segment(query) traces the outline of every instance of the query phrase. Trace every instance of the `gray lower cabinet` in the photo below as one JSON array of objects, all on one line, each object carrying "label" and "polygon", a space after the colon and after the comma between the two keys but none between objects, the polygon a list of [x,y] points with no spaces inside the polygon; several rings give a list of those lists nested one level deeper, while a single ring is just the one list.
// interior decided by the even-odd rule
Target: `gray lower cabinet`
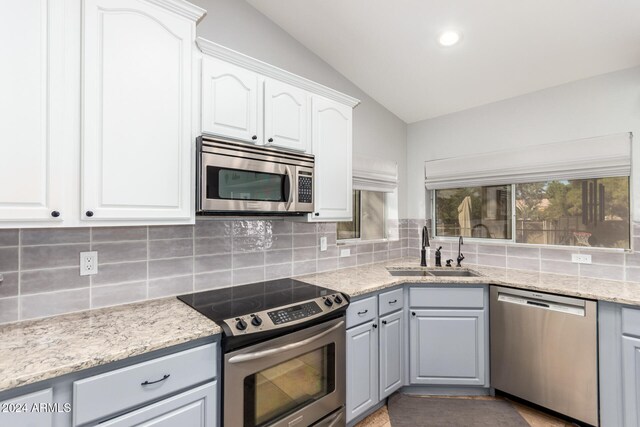
[{"label": "gray lower cabinet", "polygon": [[404,315],[403,311],[397,311],[380,318],[379,327],[379,388],[380,400],[384,399],[403,386],[403,368],[404,354],[403,350],[404,322]]},{"label": "gray lower cabinet", "polygon": [[215,426],[216,417],[216,381],[193,389],[153,404],[100,424],[100,427],[126,427],[134,425],[140,425],[158,427],[173,427],[178,426],[201,427]]},{"label": "gray lower cabinet", "polygon": [[623,403],[625,420],[624,425],[629,426],[638,426],[640,422],[640,339],[635,337],[622,336],[622,344],[623,394],[624,398]]},{"label": "gray lower cabinet", "polygon": [[347,422],[351,421],[378,403],[378,341],[377,322],[375,319],[358,326],[353,327],[347,330],[346,350],[347,358],[346,374],[347,378]]},{"label": "gray lower cabinet", "polygon": [[600,424],[603,427],[637,427],[640,423],[640,309],[607,302],[598,302],[599,352]]},{"label": "gray lower cabinet", "polygon": [[487,387],[488,367],[488,343],[487,294],[485,286],[476,287],[437,286],[439,287],[411,287],[410,292],[409,343],[409,367],[410,383],[418,385],[456,386],[480,386]]},{"label": "gray lower cabinet", "polygon": [[[153,420],[159,411],[166,411],[172,407],[163,404],[158,407],[147,406],[162,399],[171,398],[184,390],[206,383],[215,384],[217,373],[218,347],[214,343],[193,348],[76,381],[73,384],[73,414],[74,426],[96,425],[125,413],[125,417],[135,413],[137,418],[148,416]],[[198,400],[198,405],[212,405],[215,399]],[[194,409],[190,414],[195,414]],[[215,387],[213,391],[215,398]]]},{"label": "gray lower cabinet", "polygon": [[483,310],[428,310],[412,309],[410,323],[410,367],[411,383],[416,384],[447,385],[485,385],[485,346],[484,337],[485,323]]},{"label": "gray lower cabinet", "polygon": [[23,427],[51,427],[53,423],[53,411],[45,406],[53,404],[53,392],[51,388],[31,393],[12,399],[0,402],[0,426]]}]

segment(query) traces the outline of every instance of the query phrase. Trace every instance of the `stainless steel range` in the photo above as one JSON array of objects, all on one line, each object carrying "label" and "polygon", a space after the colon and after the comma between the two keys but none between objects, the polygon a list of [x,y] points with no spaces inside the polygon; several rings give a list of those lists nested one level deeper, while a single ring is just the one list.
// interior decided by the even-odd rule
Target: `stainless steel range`
[{"label": "stainless steel range", "polygon": [[214,321],[223,328],[222,346],[224,355],[223,368],[223,423],[225,427],[298,426],[345,426],[345,313],[350,300],[344,294],[291,279],[282,279],[180,296],[178,298]]}]

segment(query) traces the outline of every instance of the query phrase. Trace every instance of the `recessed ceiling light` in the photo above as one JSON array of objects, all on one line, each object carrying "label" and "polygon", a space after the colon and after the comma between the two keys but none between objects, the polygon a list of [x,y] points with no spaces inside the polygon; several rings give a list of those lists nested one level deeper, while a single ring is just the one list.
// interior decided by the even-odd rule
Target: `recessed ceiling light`
[{"label": "recessed ceiling light", "polygon": [[455,45],[456,44],[460,41],[461,37],[460,33],[451,29],[440,34],[438,40],[441,45],[446,47]]}]

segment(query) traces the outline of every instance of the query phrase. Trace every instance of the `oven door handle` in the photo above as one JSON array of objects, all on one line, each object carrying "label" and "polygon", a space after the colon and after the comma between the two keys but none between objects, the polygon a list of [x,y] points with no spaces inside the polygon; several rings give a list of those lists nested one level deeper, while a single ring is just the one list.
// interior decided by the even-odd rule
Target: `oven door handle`
[{"label": "oven door handle", "polygon": [[227,361],[230,363],[240,363],[266,357],[286,351],[292,350],[304,346],[320,339],[344,325],[344,321],[340,321],[340,322],[326,330],[316,335],[301,341],[275,348],[273,348],[256,352],[238,355],[232,357]]},{"label": "oven door handle", "polygon": [[294,186],[294,178],[293,174],[289,165],[285,165],[286,174],[288,179],[289,179],[289,193],[287,203],[285,207],[285,211],[289,211],[289,209],[293,201],[294,192],[293,194]]}]

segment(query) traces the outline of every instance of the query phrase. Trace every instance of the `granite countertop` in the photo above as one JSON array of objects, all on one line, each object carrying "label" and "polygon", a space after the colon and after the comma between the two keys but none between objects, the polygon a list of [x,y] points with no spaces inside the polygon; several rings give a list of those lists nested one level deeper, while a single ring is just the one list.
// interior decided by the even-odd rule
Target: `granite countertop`
[{"label": "granite countertop", "polygon": [[221,328],[198,312],[173,297],[163,299],[73,313],[43,319],[14,323],[0,326],[0,391],[6,390],[131,357],[220,333]]},{"label": "granite countertop", "polygon": [[[42,319],[8,324],[0,327],[0,391],[10,389],[150,352],[205,337],[221,333],[221,327],[173,297],[163,299],[74,313]],[[640,306],[640,283],[583,278],[579,277],[473,265],[464,266],[482,275],[475,277],[390,276],[388,269],[421,269],[417,259],[403,259],[364,266],[295,277],[299,280],[339,291],[355,297],[407,283],[455,284],[461,286],[472,284],[492,284],[597,300]]]},{"label": "granite countertop", "polygon": [[422,270],[417,259],[403,259],[382,263],[297,277],[298,280],[339,291],[355,297],[406,283],[441,283],[461,285],[476,284],[492,284],[582,298],[640,306],[640,283],[615,281],[527,271],[467,264],[463,267],[481,274],[477,277],[391,276],[387,269],[405,270],[410,269]]}]

